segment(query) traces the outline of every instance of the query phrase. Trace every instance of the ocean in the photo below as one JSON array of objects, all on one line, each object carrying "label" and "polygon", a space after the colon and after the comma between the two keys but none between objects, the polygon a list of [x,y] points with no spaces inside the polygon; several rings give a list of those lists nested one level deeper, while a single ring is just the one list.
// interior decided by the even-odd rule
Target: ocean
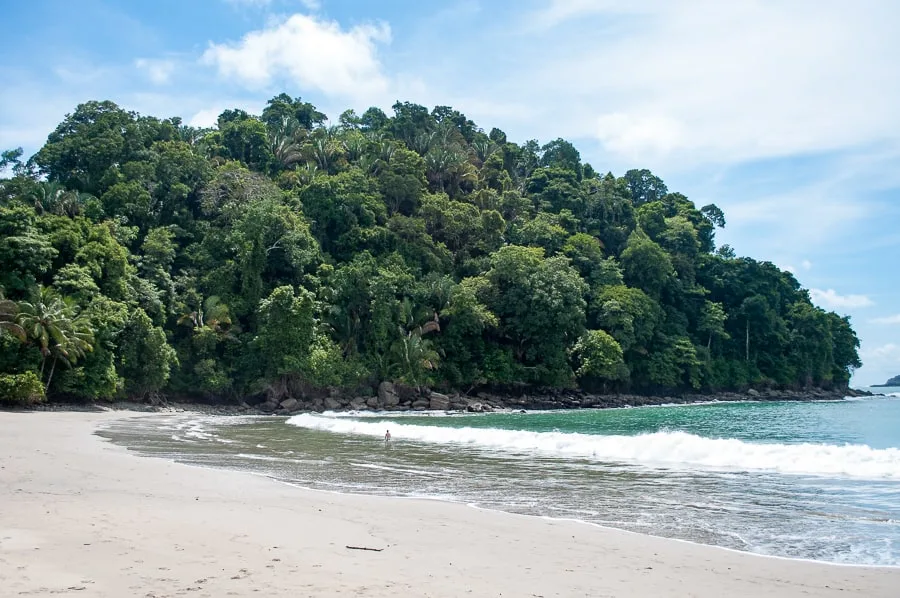
[{"label": "ocean", "polygon": [[[477,414],[369,413],[305,414],[289,417],[237,417],[179,414],[127,419],[115,422],[98,433],[138,453],[201,466],[239,469],[319,490],[448,500],[483,508],[544,517],[560,518],[767,555],[847,564],[900,566],[900,388],[881,388],[886,397],[819,402],[743,402],[596,410]],[[392,442],[384,443],[385,430],[391,431]]]}]

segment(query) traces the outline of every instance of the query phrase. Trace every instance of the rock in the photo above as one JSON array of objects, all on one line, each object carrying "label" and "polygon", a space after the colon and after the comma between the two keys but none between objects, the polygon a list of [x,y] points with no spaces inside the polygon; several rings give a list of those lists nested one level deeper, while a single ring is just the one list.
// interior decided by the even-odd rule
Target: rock
[{"label": "rock", "polygon": [[374,397],[373,397],[366,399],[366,404],[368,407],[375,408],[378,406],[378,398]]},{"label": "rock", "polygon": [[484,411],[484,408],[481,402],[473,402],[468,404],[467,409],[468,412],[480,413]]},{"label": "rock", "polygon": [[384,406],[397,406],[400,402],[400,398],[393,383],[386,381],[384,381],[379,384],[378,391],[378,399]]},{"label": "rock", "polygon": [[351,400],[350,404],[350,408],[354,410],[359,410],[367,407],[366,398],[358,397]]},{"label": "rock", "polygon": [[754,389],[751,389],[747,391],[747,394],[752,397],[759,397],[760,395],[759,391],[758,391]]},{"label": "rock", "polygon": [[400,398],[401,402],[408,400],[413,401],[421,397],[421,395],[418,389],[404,384],[395,383],[394,386],[396,393]]},{"label": "rock", "polygon": [[445,411],[450,408],[450,400],[448,396],[435,392],[430,393],[429,406],[431,410],[440,410]]},{"label": "rock", "polygon": [[287,411],[292,411],[298,408],[299,404],[298,400],[294,398],[289,398],[284,400],[280,404],[281,408]]},{"label": "rock", "polygon": [[336,399],[331,396],[324,398],[324,405],[327,410],[333,411],[338,410],[342,408],[342,404]]},{"label": "rock", "polygon": [[419,410],[420,409],[426,409],[430,407],[430,402],[428,399],[420,398],[413,402],[412,405],[413,409]]}]

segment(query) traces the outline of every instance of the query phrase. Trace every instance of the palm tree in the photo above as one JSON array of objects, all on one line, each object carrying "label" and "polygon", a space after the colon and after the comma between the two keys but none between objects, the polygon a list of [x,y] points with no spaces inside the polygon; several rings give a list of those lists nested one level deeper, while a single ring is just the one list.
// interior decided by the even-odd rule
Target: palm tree
[{"label": "palm tree", "polygon": [[296,172],[299,180],[304,184],[308,184],[314,180],[318,169],[317,165],[310,162],[296,168]]},{"label": "palm tree", "polygon": [[6,299],[1,291],[0,294],[0,330],[5,331],[25,342],[26,338],[24,329],[17,323],[16,318],[18,314],[18,306],[16,302]]},{"label": "palm tree", "polygon": [[179,324],[189,324],[195,329],[207,327],[217,333],[225,332],[232,324],[229,307],[216,295],[212,295],[203,301],[201,308],[181,316],[178,321]]},{"label": "palm tree", "polygon": [[341,143],[346,156],[349,163],[353,164],[359,162],[364,156],[367,146],[367,141],[363,135],[353,130],[352,133],[345,135]]},{"label": "palm tree", "polygon": [[306,136],[306,131],[295,118],[284,117],[279,126],[270,128],[269,137],[270,148],[277,161],[286,169],[300,162],[303,158],[301,144]]},{"label": "palm tree", "polygon": [[474,141],[472,145],[475,155],[482,165],[490,156],[497,151],[497,146],[488,139],[480,139]]},{"label": "palm tree", "polygon": [[427,380],[429,371],[433,371],[438,367],[439,355],[433,348],[433,343],[423,337],[434,332],[440,332],[439,317],[437,313],[423,306],[417,306],[406,297],[400,304],[400,318],[402,325],[398,326],[399,336],[391,345],[387,361],[391,372],[405,382],[418,387]]},{"label": "palm tree", "polygon": [[343,154],[344,148],[335,138],[332,130],[325,130],[319,129],[316,136],[307,147],[307,152],[310,160],[315,162],[320,171],[327,172]]},{"label": "palm tree", "polygon": [[94,338],[88,319],[79,313],[77,306],[70,299],[61,297],[53,288],[40,286],[34,300],[20,302],[17,322],[24,331],[28,339],[38,347],[43,357],[39,376],[42,381],[47,362],[52,362],[45,386],[45,390],[49,389],[57,362],[61,360],[67,365],[71,366],[87,352],[92,351]]},{"label": "palm tree", "polygon": [[51,214],[74,217],[80,214],[85,203],[93,197],[91,194],[68,190],[58,183],[54,182],[42,182],[32,195],[35,211],[40,214]]},{"label": "palm tree", "polygon": [[67,193],[65,187],[56,182],[46,181],[39,185],[33,194],[34,205],[35,211],[40,214],[47,213],[53,213],[60,202],[63,196]]}]

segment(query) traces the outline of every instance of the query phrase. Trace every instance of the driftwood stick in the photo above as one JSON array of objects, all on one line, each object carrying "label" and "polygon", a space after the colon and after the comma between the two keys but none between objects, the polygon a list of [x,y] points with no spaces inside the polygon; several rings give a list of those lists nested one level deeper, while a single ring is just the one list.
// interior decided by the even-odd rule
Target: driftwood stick
[{"label": "driftwood stick", "polygon": [[380,552],[384,549],[380,548],[360,547],[347,545],[346,547],[347,549],[358,550],[369,551]]}]

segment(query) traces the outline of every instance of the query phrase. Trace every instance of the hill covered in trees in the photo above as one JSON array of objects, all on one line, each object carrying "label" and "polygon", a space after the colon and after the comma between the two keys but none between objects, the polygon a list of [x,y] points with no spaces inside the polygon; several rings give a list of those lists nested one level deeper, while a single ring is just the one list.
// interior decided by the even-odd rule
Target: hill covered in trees
[{"label": "hill covered in trees", "polygon": [[359,115],[347,110],[332,127],[314,105],[283,94],[270,100],[261,116],[226,109],[213,130],[131,113],[110,102],[86,102],[65,118],[34,156],[24,161],[21,150],[5,151],[0,166],[10,174],[0,184],[0,396],[25,400],[48,396],[102,399],[158,393],[182,396],[243,397],[265,392],[280,397],[336,386],[360,390],[384,380],[458,390],[515,384],[609,391],[712,390],[767,386],[791,388],[845,386],[858,362],[858,341],[847,319],[817,308],[791,274],[715,245],[715,229],[725,226],[725,215],[714,204],[699,208],[647,170],[632,170],[619,177],[594,170],[568,141],[511,143],[498,128],[486,132],[453,108],[396,103],[391,117],[374,107]]},{"label": "hill covered in trees", "polygon": [[892,377],[883,384],[873,385],[873,387],[895,387],[900,386],[900,375]]}]

